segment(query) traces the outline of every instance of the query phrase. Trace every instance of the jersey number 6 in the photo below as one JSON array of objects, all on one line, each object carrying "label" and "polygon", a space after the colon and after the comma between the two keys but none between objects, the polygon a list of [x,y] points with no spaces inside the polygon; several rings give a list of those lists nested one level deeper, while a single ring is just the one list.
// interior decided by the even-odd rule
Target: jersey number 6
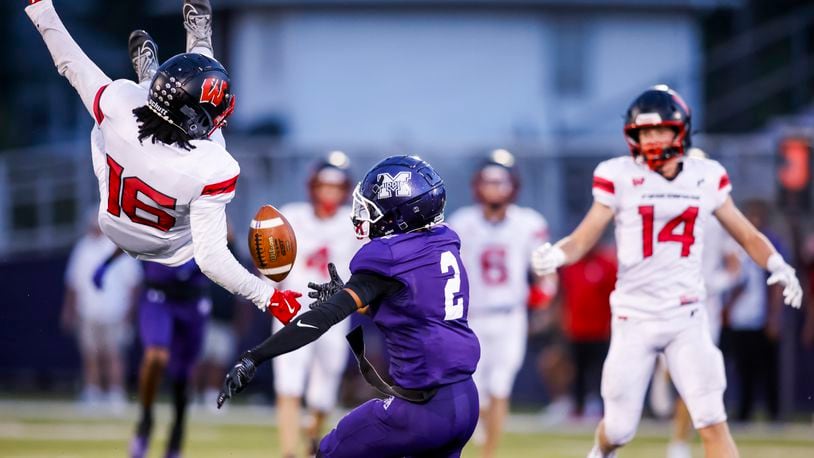
[{"label": "jersey number 6", "polygon": [[[168,196],[156,190],[137,177],[131,177],[121,178],[125,169],[107,154],[107,163],[109,171],[108,182],[108,201],[107,212],[113,215],[119,217],[122,211],[135,223],[156,228],[167,233],[175,224],[176,218],[164,211],[138,199],[139,193],[145,195],[160,207],[174,210],[176,205],[176,199]],[[138,215],[137,210],[154,216],[155,220]]]},{"label": "jersey number 6", "polygon": [[[699,211],[698,207],[690,206],[683,213],[667,222],[663,228],[659,231],[657,238],[657,242],[674,242],[681,243],[681,257],[688,257],[690,254],[690,250],[695,241],[694,228]],[[653,255],[654,210],[654,206],[640,206],[638,209],[643,221],[643,257],[647,258]],[[676,227],[683,222],[683,233],[675,233]]]}]

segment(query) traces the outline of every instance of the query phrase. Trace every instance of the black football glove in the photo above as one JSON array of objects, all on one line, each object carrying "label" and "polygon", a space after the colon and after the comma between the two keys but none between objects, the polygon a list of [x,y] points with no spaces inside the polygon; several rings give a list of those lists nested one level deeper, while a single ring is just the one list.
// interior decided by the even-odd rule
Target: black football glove
[{"label": "black football glove", "polygon": [[244,353],[240,360],[234,365],[225,378],[223,387],[217,398],[217,406],[219,410],[224,403],[234,395],[242,391],[254,377],[256,372],[255,362]]},{"label": "black football glove", "polygon": [[308,292],[308,297],[316,300],[309,305],[310,310],[317,307],[335,294],[343,289],[345,285],[344,281],[339,276],[333,263],[328,263],[328,270],[330,277],[330,282],[318,284],[317,283],[309,282],[307,287],[315,291]]}]

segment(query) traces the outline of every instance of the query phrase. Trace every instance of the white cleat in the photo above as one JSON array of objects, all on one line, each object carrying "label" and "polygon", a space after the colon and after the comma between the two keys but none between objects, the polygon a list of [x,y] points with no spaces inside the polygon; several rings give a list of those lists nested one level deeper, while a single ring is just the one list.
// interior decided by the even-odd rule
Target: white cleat
[{"label": "white cleat", "polygon": [[195,52],[207,55],[212,58],[213,49],[211,40],[212,34],[212,11],[211,6],[208,0],[184,0],[183,11],[183,19],[184,27],[187,33],[186,52]]}]

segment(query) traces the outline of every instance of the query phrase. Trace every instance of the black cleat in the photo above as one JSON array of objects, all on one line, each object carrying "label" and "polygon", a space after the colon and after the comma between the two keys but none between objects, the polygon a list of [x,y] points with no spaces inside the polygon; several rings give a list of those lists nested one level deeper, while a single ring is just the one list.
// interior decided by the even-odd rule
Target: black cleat
[{"label": "black cleat", "polygon": [[150,35],[145,30],[135,30],[130,35],[128,43],[129,52],[132,64],[138,78],[138,82],[151,81],[159,66],[158,61],[158,56],[157,45]]},{"label": "black cleat", "polygon": [[184,27],[187,32],[186,51],[191,53],[194,48],[207,48],[211,53],[213,49],[211,40],[212,32],[212,10],[209,0],[184,0],[183,11]]}]

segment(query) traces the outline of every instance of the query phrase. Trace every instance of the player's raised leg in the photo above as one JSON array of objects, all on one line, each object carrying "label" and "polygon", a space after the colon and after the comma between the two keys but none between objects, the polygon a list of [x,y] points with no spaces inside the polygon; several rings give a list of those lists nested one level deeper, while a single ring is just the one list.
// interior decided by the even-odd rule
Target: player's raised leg
[{"label": "player's raised leg", "polygon": [[128,46],[129,53],[133,67],[140,85],[149,84],[158,69],[158,51],[156,43],[146,31],[142,30],[135,30],[129,35]]},{"label": "player's raised leg", "polygon": [[212,10],[209,0],[184,0],[183,13],[184,28],[186,29],[186,51],[192,53],[198,53],[210,57],[214,57],[211,38],[212,34]]}]

